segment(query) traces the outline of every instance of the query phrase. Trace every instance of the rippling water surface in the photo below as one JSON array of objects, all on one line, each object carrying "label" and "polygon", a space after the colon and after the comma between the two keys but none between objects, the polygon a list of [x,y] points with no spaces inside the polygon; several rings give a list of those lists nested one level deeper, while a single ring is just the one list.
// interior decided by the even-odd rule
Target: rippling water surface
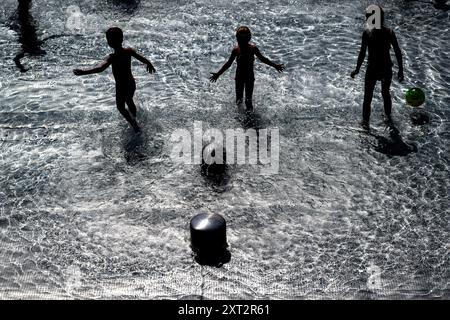
[{"label": "rippling water surface", "polygon": [[[0,10],[0,298],[248,298],[252,299],[335,298],[449,298],[449,115],[450,49],[449,14],[422,2],[380,1],[387,11],[387,20],[396,32],[404,54],[406,82],[392,82],[393,116],[400,135],[392,139],[382,122],[382,102],[378,87],[373,102],[372,135],[364,134],[358,129],[363,95],[363,71],[355,81],[348,76],[356,64],[367,1],[232,1],[77,1],[35,0],[28,19],[35,42],[54,35],[39,46],[47,54],[25,56],[21,61],[28,71],[21,73],[12,60],[22,48],[16,0],[7,0]],[[279,175],[263,176],[251,165],[230,167],[227,180],[220,185],[205,178],[198,166],[174,164],[170,158],[169,137],[176,128],[192,129],[193,121],[203,121],[203,126],[223,129],[244,127],[279,128],[281,137]],[[159,73],[150,76],[138,62],[133,65],[138,88],[135,97],[144,134],[137,139],[115,108],[114,85],[111,73],[74,78],[72,68],[90,66],[110,52],[103,33],[111,24],[124,28],[126,41],[151,60]],[[234,28],[243,24],[251,27],[254,41],[270,59],[286,63],[285,74],[256,63],[255,116],[249,125],[235,112],[233,70],[226,72],[215,85],[208,82],[208,76],[226,60],[234,42]],[[227,219],[231,261],[220,268],[201,266],[194,262],[189,247],[189,219],[198,212],[220,213]],[[412,126],[409,116],[413,110],[404,104],[403,93],[410,86],[424,87],[427,97],[425,108],[432,120],[427,126]]]}]

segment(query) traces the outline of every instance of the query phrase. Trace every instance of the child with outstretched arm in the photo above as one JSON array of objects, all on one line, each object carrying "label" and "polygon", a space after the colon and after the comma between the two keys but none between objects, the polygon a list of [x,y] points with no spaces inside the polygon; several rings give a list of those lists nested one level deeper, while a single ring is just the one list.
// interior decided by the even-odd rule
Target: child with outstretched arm
[{"label": "child with outstretched arm", "polygon": [[236,36],[238,44],[234,47],[228,60],[217,73],[213,73],[209,80],[214,83],[232,64],[236,59],[237,65],[235,80],[236,90],[236,102],[239,106],[242,102],[245,90],[245,104],[248,111],[253,110],[252,99],[254,84],[254,58],[255,56],[262,62],[275,68],[278,72],[282,72],[284,69],[284,65],[275,63],[263,56],[256,45],[250,42],[251,38],[251,32],[249,28],[245,26],[240,26],[236,32]]},{"label": "child with outstretched arm", "polygon": [[[107,41],[109,46],[114,49],[114,52],[107,57],[104,61],[94,68],[82,70],[83,69],[74,69],[73,72],[77,76],[103,72],[105,70],[111,65],[116,84],[116,103],[119,111],[130,124],[133,128],[135,132],[139,132],[140,129],[136,121],[136,115],[137,111],[133,99],[134,94],[136,87],[136,83],[131,71],[131,57],[135,58],[146,65],[149,73],[157,72],[151,63],[151,62],[139,54],[132,48],[122,48],[123,37],[123,33],[121,29],[117,27],[112,27],[107,30],[106,35]],[[125,104],[129,107],[127,111]]]}]

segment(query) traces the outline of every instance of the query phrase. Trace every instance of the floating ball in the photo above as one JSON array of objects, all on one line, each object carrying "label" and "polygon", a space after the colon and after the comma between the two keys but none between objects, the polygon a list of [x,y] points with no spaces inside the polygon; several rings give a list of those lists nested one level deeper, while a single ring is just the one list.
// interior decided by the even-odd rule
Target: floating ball
[{"label": "floating ball", "polygon": [[407,90],[405,96],[407,104],[413,107],[418,107],[424,103],[425,99],[425,94],[422,89],[418,88],[412,88]]}]

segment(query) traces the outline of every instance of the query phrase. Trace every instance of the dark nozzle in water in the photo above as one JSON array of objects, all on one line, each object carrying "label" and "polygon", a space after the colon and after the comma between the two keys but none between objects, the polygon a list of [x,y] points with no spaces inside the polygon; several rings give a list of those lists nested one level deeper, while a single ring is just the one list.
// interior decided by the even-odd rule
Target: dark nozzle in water
[{"label": "dark nozzle in water", "polygon": [[202,150],[202,162],[201,167],[204,174],[208,176],[221,175],[225,173],[226,169],[226,150],[222,144],[215,143],[211,143],[204,146]]},{"label": "dark nozzle in water", "polygon": [[190,222],[191,247],[194,253],[197,262],[203,265],[219,266],[230,261],[230,254],[227,249],[226,222],[224,218],[218,214],[201,213],[193,217]]}]

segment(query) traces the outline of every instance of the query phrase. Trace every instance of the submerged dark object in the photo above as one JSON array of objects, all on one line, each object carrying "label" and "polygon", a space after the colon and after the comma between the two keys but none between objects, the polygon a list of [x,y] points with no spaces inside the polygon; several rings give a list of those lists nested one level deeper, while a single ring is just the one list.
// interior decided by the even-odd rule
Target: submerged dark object
[{"label": "submerged dark object", "polygon": [[430,119],[429,115],[427,113],[423,112],[412,112],[410,116],[411,122],[415,125],[423,125],[429,123]]},{"label": "submerged dark object", "polygon": [[195,255],[195,260],[201,264],[220,266],[230,260],[230,253],[226,250],[227,246],[226,229],[226,222],[224,218],[218,214],[201,213],[193,217],[190,222],[191,247]]},{"label": "submerged dark object", "polygon": [[437,9],[445,10],[446,11],[450,9],[450,7],[447,3],[447,0],[434,0],[433,3],[434,7]]},{"label": "submerged dark object", "polygon": [[[202,162],[201,167],[205,174],[209,175],[222,174],[226,171],[226,151],[222,144],[216,144],[212,143],[204,146],[202,150]],[[220,157],[218,154],[219,152],[222,153]]]},{"label": "submerged dark object", "polygon": [[227,186],[230,179],[230,173],[228,165],[226,163],[226,150],[223,148],[219,150],[219,152],[223,151],[222,158],[222,163],[216,163],[211,161],[216,155],[216,147],[210,144],[204,147],[202,153],[201,174],[212,187],[215,188],[220,187],[216,191],[223,190],[222,188]]},{"label": "submerged dark object", "polygon": [[134,13],[139,7],[140,5],[140,0],[108,0],[107,3],[111,2],[115,10],[120,10],[123,12],[130,14]]}]

